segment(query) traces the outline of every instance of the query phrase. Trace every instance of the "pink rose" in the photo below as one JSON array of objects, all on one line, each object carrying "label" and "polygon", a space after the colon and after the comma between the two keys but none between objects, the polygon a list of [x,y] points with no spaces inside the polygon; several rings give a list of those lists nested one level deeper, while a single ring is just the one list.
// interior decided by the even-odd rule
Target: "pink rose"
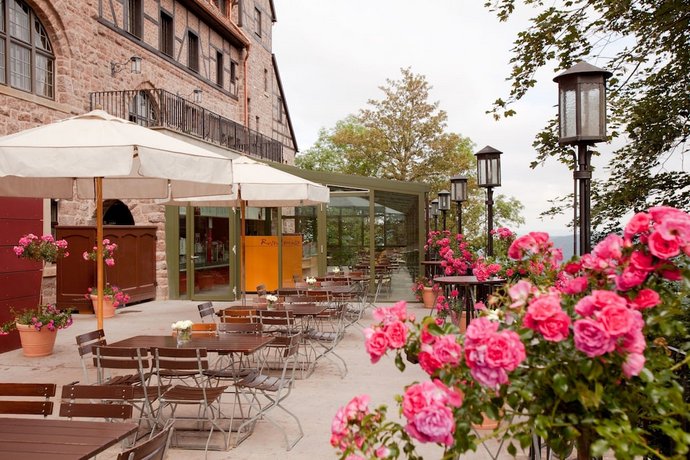
[{"label": "pink rose", "polygon": [[405,344],[407,335],[407,328],[403,322],[400,321],[396,321],[385,326],[384,331],[388,339],[388,347],[396,349],[402,348]]},{"label": "pink rose", "polygon": [[575,306],[575,311],[582,316],[589,316],[593,314],[593,312],[598,311],[609,305],[627,306],[627,300],[623,297],[612,291],[602,290],[593,290],[592,294],[581,299]]},{"label": "pink rose", "polygon": [[626,357],[626,361],[623,363],[622,368],[624,375],[628,378],[639,375],[639,374],[644,367],[645,362],[645,358],[643,354],[639,353],[631,353]]},{"label": "pink rose", "polygon": [[631,301],[632,307],[638,310],[654,307],[660,304],[661,300],[659,295],[654,289],[645,288],[640,291],[635,299]]},{"label": "pink rose", "polygon": [[664,278],[670,281],[679,281],[683,278],[682,277],[680,270],[676,268],[672,268],[674,269],[669,269],[661,270],[660,274]]},{"label": "pink rose", "polygon": [[561,286],[561,291],[566,294],[571,295],[579,294],[583,292],[587,289],[588,285],[588,278],[585,276],[579,276],[581,277],[569,278],[564,281]]},{"label": "pink rose", "polygon": [[431,347],[428,345],[422,345],[422,351],[418,352],[418,357],[419,365],[427,374],[432,375],[440,368],[442,367],[442,364],[433,353]]},{"label": "pink rose", "polygon": [[668,240],[663,237],[660,232],[655,231],[650,236],[647,244],[651,253],[655,256],[661,259],[666,260],[676,256],[680,253],[680,248],[679,244],[675,239],[671,240]]},{"label": "pink rose", "polygon": [[611,338],[605,328],[598,322],[588,318],[575,321],[574,326],[574,341],[576,348],[584,353],[591,358],[602,355],[615,349],[615,343]]},{"label": "pink rose", "polygon": [[622,352],[633,353],[642,353],[646,348],[646,341],[641,329],[641,328],[637,329],[633,329],[628,333],[622,336],[622,339],[617,349]]},{"label": "pink rose", "polygon": [[513,302],[510,306],[510,308],[517,308],[525,305],[529,296],[535,289],[531,282],[524,280],[520,280],[514,285],[509,288],[508,292]]},{"label": "pink rose", "polygon": [[597,244],[592,251],[595,256],[604,259],[608,259],[619,260],[622,256],[623,239],[619,236],[614,234],[609,234],[606,238]]},{"label": "pink rose", "polygon": [[457,343],[456,335],[450,334],[438,338],[433,345],[433,356],[443,365],[449,364],[452,365],[457,365],[460,361],[462,350],[460,344]]},{"label": "pink rose", "polygon": [[412,437],[424,443],[430,442],[443,444],[449,446],[453,444],[453,434],[455,430],[455,423],[453,413],[448,407],[442,406],[428,406],[415,413],[406,426],[405,431]]},{"label": "pink rose", "polygon": [[372,314],[375,319],[380,322],[384,324],[388,324],[397,321],[405,321],[407,318],[406,305],[406,301],[399,301],[391,307],[387,308],[383,307],[379,307],[374,310]]},{"label": "pink rose", "polygon": [[444,406],[448,405],[456,407],[460,406],[462,402],[462,395],[455,390],[448,388],[444,383],[437,379],[431,381],[426,381],[409,386],[403,395],[402,406],[403,415],[410,420],[417,412],[430,405],[437,406]]},{"label": "pink rose", "polygon": [[365,347],[370,356],[371,362],[375,363],[379,361],[381,357],[385,354],[388,348],[388,337],[384,331],[378,328],[375,329],[369,328],[364,329],[365,341]]},{"label": "pink rose", "polygon": [[625,228],[624,232],[624,236],[626,240],[631,240],[634,235],[639,234],[645,232],[649,230],[650,219],[650,215],[644,212],[641,212],[634,215],[628,223]]},{"label": "pink rose", "polygon": [[629,332],[634,323],[633,311],[626,306],[615,305],[611,305],[604,308],[596,314],[597,318],[600,323],[611,337],[617,337]]},{"label": "pink rose", "polygon": [[538,324],[537,331],[540,332],[547,341],[558,342],[565,340],[569,335],[569,329],[571,322],[571,318],[563,311],[561,310],[556,312],[551,316]]},{"label": "pink rose", "polygon": [[536,253],[538,249],[538,245],[531,233],[519,237],[512,242],[508,250],[508,256],[512,259],[517,260],[522,259],[525,253]]},{"label": "pink rose", "polygon": [[470,372],[473,378],[479,383],[487,388],[498,389],[502,385],[508,383],[509,379],[505,370],[501,368],[494,368],[482,366],[471,368]]},{"label": "pink rose", "polygon": [[499,324],[491,321],[485,317],[480,317],[472,320],[467,328],[466,333],[466,340],[479,340],[483,339],[492,333],[498,331]]},{"label": "pink rose", "polygon": [[629,266],[633,268],[641,271],[650,272],[655,269],[654,264],[654,260],[653,255],[637,250],[630,255]]},{"label": "pink rose", "polygon": [[527,312],[524,319],[525,326],[531,329],[535,329],[538,323],[546,319],[558,311],[561,311],[560,301],[561,301],[559,293],[549,293],[538,297],[531,301],[527,309]]},{"label": "pink rose", "polygon": [[615,282],[617,290],[626,291],[642,284],[647,278],[648,272],[636,269],[632,266],[627,266],[624,270],[621,275],[615,277]]}]

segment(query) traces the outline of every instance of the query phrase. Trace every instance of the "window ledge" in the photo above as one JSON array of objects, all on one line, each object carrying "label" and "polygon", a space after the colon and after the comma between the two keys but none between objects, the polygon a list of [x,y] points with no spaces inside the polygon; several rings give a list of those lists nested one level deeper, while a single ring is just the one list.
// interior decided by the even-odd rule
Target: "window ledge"
[{"label": "window ledge", "polygon": [[0,94],[1,94],[26,101],[62,112],[66,114],[73,114],[80,113],[75,111],[73,107],[48,99],[7,86],[3,85],[0,85]]}]

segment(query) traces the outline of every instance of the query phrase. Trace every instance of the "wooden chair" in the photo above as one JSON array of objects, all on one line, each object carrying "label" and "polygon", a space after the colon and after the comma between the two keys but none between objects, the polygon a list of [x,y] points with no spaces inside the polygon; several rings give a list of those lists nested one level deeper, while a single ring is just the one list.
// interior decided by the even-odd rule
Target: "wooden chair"
[{"label": "wooden chair", "polygon": [[19,414],[42,415],[45,417],[52,414],[53,408],[53,402],[49,400],[56,395],[56,384],[48,383],[0,383],[0,397],[42,398],[39,400],[31,400],[27,399],[15,400],[0,400],[0,414]]},{"label": "wooden chair", "polygon": [[193,323],[191,331],[193,335],[204,336],[212,336],[216,334],[217,329],[217,325],[214,321],[214,323]]},{"label": "wooden chair", "polygon": [[239,309],[229,308],[222,310],[221,321],[223,323],[257,323],[259,322],[255,309]]},{"label": "wooden chair", "polygon": [[[134,390],[132,386],[126,385],[67,385],[62,388],[62,400],[60,405],[59,416],[68,418],[79,417],[116,419],[124,420],[132,418],[133,412],[133,406],[128,402],[134,398]],[[99,400],[101,402],[93,402]]]},{"label": "wooden chair", "polygon": [[[299,418],[282,404],[289,395],[294,383],[297,360],[297,354],[302,338],[300,333],[289,337],[278,337],[270,344],[272,351],[278,351],[281,355],[283,364],[280,374],[276,376],[263,369],[249,375],[235,384],[236,388],[244,391],[237,393],[236,405],[241,405],[240,397],[244,397],[248,408],[247,417],[237,430],[236,445],[247,437],[257,420],[264,419],[268,421],[280,430],[283,434],[288,452],[303,436],[303,431]],[[291,442],[286,428],[268,414],[275,409],[280,409],[294,420],[297,428],[297,435]]]},{"label": "wooden chair", "polygon": [[118,455],[117,460],[164,460],[171,438],[173,421],[171,419],[158,434],[139,444],[123,451]]},{"label": "wooden chair", "polygon": [[[229,446],[229,429],[224,430],[219,423],[220,409],[220,399],[227,386],[221,386],[211,387],[207,385],[207,380],[204,373],[209,367],[206,348],[155,348],[154,352],[155,360],[155,369],[159,376],[159,383],[165,378],[163,371],[172,372],[195,372],[195,381],[200,383],[194,386],[182,385],[175,385],[168,389],[161,387],[159,391],[159,408],[157,412],[158,425],[162,425],[162,420],[165,409],[169,408],[171,412],[169,418],[174,420],[175,424],[184,420],[195,420],[195,431],[209,431],[203,450],[207,451],[214,431],[218,431],[223,435],[224,444],[216,449],[227,450]],[[184,415],[177,414],[178,406],[198,406],[198,411],[185,411]],[[201,448],[197,444],[177,447],[192,449]],[[203,422],[208,422],[211,430],[205,430]]]},{"label": "wooden chair", "polygon": [[215,310],[213,306],[212,302],[208,301],[198,305],[198,308],[202,324],[208,320],[215,323],[215,316],[216,318]]},{"label": "wooden chair", "polygon": [[[147,348],[98,346],[93,349],[93,360],[97,370],[98,381],[99,385],[115,385],[111,382],[123,382],[116,385],[126,385],[132,386],[134,392],[128,402],[138,409],[138,417],[139,424],[145,419],[152,425],[154,421],[153,403],[158,395],[158,386],[149,384],[151,372],[152,359]],[[116,372],[134,372],[126,375],[137,377],[124,380],[120,379]]]},{"label": "wooden chair", "polygon": [[90,383],[89,372],[90,364],[94,346],[105,346],[107,343],[103,329],[98,329],[93,331],[79,335],[75,337],[81,361],[84,379],[85,383]]}]

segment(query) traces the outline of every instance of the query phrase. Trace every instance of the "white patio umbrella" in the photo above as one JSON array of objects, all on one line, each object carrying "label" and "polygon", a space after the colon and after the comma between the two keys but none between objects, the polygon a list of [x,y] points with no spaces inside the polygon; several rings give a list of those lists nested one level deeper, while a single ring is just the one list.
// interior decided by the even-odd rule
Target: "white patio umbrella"
[{"label": "white patio umbrella", "polygon": [[280,170],[269,165],[241,155],[233,155],[232,159],[233,181],[232,192],[228,195],[202,196],[169,200],[166,204],[182,206],[240,207],[241,217],[241,235],[242,256],[240,261],[241,287],[243,300],[245,291],[245,207],[280,207],[307,206],[328,203],[330,198],[330,192],[328,187]]},{"label": "white patio umbrella", "polygon": [[103,327],[102,309],[104,273],[102,253],[103,225],[103,199],[175,199],[227,193],[232,182],[232,169],[230,159],[224,156],[108,114],[100,109],[88,113],[27,130],[0,138],[0,196],[11,196],[74,199],[95,199],[97,207],[97,281],[98,301],[96,311],[99,329]]}]

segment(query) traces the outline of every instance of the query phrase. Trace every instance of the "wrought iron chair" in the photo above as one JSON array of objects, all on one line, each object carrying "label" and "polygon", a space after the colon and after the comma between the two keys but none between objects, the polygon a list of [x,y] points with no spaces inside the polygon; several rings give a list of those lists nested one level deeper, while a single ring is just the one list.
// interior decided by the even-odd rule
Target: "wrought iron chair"
[{"label": "wrought iron chair", "polygon": [[215,323],[216,318],[215,310],[213,306],[212,302],[208,301],[198,305],[198,308],[202,324],[208,320]]}]

